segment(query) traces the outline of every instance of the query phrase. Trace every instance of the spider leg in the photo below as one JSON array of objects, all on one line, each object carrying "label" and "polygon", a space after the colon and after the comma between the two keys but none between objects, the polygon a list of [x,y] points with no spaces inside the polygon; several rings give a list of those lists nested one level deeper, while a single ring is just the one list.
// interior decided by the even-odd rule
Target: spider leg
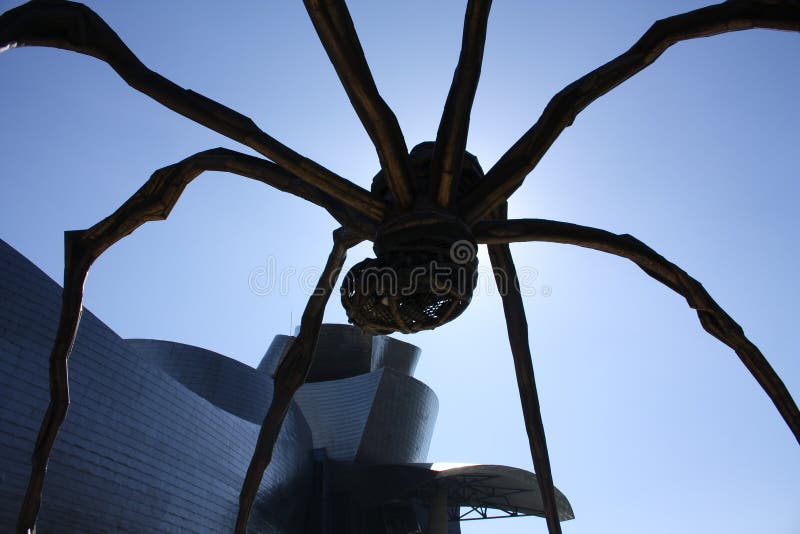
[{"label": "spider leg", "polygon": [[299,178],[314,186],[370,219],[380,222],[386,209],[385,203],[358,186],[290,149],[258,128],[251,119],[211,99],[181,87],[146,67],[103,20],[90,9],[82,4],[57,0],[25,3],[0,15],[0,51],[19,46],[44,46],[64,49],[95,57],[107,63],[133,88],[147,95],[168,108],[225,136],[249,147],[273,161]]},{"label": "spider leg", "polygon": [[773,402],[799,443],[800,439],[800,412],[783,382],[760,351],[745,335],[741,327],[717,304],[700,283],[674,264],[637,239],[627,234],[620,235],[594,228],[556,221],[536,219],[521,219],[505,221],[488,221],[477,224],[473,229],[478,243],[499,244],[503,243],[537,241],[569,244],[590,248],[629,259],[650,276],[684,297],[689,305],[696,311],[702,326],[709,333],[733,349]]},{"label": "spider leg", "polygon": [[411,168],[406,144],[396,116],[379,94],[368,65],[347,7],[344,0],[305,0],[305,6],[318,35],[357,114],[377,150],[380,162],[396,205],[402,208],[410,207],[413,198],[413,188]]},{"label": "spider leg", "polygon": [[254,452],[244,480],[239,499],[239,510],[235,530],[236,534],[245,534],[251,508],[264,473],[271,460],[274,446],[295,392],[303,385],[310,369],[325,308],[346,257],[346,253],[349,248],[361,241],[342,229],[334,231],[334,245],[314,292],[310,298],[302,316],[299,333],[284,356],[275,373],[273,398],[263,421]]},{"label": "spider leg", "polygon": [[555,491],[535,380],[528,337],[528,328],[516,271],[508,244],[494,244],[487,247],[499,291],[502,297],[505,317],[514,363],[523,414],[535,471],[542,497],[549,534],[560,534],[561,530]]},{"label": "spider leg", "polygon": [[487,29],[491,0],[469,0],[466,11],[460,55],[440,122],[431,163],[432,192],[438,204],[444,207],[448,207],[461,172],[462,162],[467,140],[470,115],[480,75]]},{"label": "spider leg", "polygon": [[65,232],[65,258],[64,285],[60,316],[55,340],[49,360],[49,378],[50,400],[38,434],[31,460],[31,473],[25,495],[18,515],[16,529],[17,534],[33,534],[41,501],[41,495],[48,462],[58,431],[66,416],[69,403],[68,372],[67,360],[72,349],[82,310],[83,286],[92,260],[80,247],[80,232]]},{"label": "spider leg", "polygon": [[178,163],[157,170],[145,184],[113,214],[86,230],[65,232],[65,256],[64,285],[59,323],[50,358],[50,401],[34,447],[30,479],[19,513],[16,527],[19,534],[34,532],[49,457],[69,406],[68,360],[76,335],[82,310],[83,287],[92,263],[107,249],[146,222],[166,219],[185,188],[193,179],[206,170],[227,171],[260,181],[312,201],[328,209],[336,218],[349,222],[351,217],[327,195],[288,173],[273,163],[225,149],[218,148],[196,154]]},{"label": "spider leg", "polygon": [[509,197],[522,183],[525,177],[539,162],[561,133],[572,124],[577,115],[591,103],[651,64],[673,44],[686,40],[753,28],[800,31],[800,3],[795,0],[730,0],[723,3],[706,7],[657,21],[644,34],[629,50],[567,86],[552,98],[536,123],[508,150],[486,174],[482,182],[460,204],[460,209],[470,223],[476,222]]}]

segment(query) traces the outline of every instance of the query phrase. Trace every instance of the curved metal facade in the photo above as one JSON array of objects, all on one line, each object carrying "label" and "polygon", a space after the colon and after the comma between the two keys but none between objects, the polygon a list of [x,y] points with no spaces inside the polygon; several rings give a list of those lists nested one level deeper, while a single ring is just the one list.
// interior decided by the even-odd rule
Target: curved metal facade
[{"label": "curved metal facade", "polygon": [[426,458],[438,410],[438,400],[432,390],[415,379],[386,367],[365,374],[340,380],[304,384],[295,396],[295,400],[300,406],[310,425],[315,449],[325,448],[329,459],[342,462],[391,463],[422,462]]},{"label": "curved metal facade", "polygon": [[[208,350],[168,341],[121,339],[91,313],[85,310],[70,362],[71,405],[50,461],[39,523],[39,532],[169,532],[173,531],[218,532],[231,530],[238,505],[238,494],[273,387],[271,372],[293,338],[278,335],[258,370]],[[251,518],[251,532],[304,532],[313,488],[311,450],[325,448],[329,458],[350,462],[358,460],[396,462],[425,461],[439,402],[431,390],[410,376],[419,354],[415,346],[386,338],[375,341],[346,325],[324,325],[312,382],[302,387],[286,419]],[[60,287],[12,248],[0,241],[0,429],[0,531],[11,531],[27,481],[30,455],[48,399],[48,358],[60,308]]]},{"label": "curved metal facade", "polygon": [[[144,339],[128,339],[123,342],[131,349],[197,395],[223,410],[260,426],[273,394],[273,382],[269,376],[235,360],[205,349],[174,342]],[[301,417],[296,406],[291,406],[290,411],[293,417]]]},{"label": "curved metal facade", "polygon": [[[71,404],[50,461],[39,523],[39,532],[223,532],[231,529],[238,506],[238,494],[260,427],[220,406],[226,390],[230,393],[236,372],[217,376],[217,389],[209,401],[187,388],[159,367],[167,362],[158,357],[154,364],[119,337],[89,312],[85,310],[70,362]],[[48,399],[47,361],[54,336],[60,302],[60,287],[7,245],[0,242],[0,326],[0,437],[0,532],[12,531],[29,472],[29,458]],[[288,416],[257,499],[251,522],[251,532],[301,532],[310,485],[311,431],[296,406]],[[190,347],[167,344],[185,359],[172,359],[172,372],[178,372],[176,362],[191,360],[198,370],[211,372],[231,366],[220,356]],[[261,399],[266,400],[272,391],[260,390]],[[199,388],[200,379],[191,383]]]}]

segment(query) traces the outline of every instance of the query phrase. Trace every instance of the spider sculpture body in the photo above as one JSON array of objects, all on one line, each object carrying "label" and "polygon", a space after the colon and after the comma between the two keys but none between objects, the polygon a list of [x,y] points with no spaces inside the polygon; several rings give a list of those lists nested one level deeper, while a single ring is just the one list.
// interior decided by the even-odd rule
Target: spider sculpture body
[{"label": "spider sculpture body", "polygon": [[[475,245],[486,244],[501,294],[531,453],[543,498],[549,533],[560,532],[550,465],[529,348],[527,326],[509,242],[540,242],[569,243],[630,259],[648,275],[684,297],[697,314],[704,329],[733,349],[773,402],[794,435],[800,442],[800,413],[782,381],[737,324],[691,276],[637,239],[589,227],[542,219],[506,219],[505,203],[564,130],[586,106],[658,59],[669,46],[680,41],[751,28],[800,31],[800,3],[794,0],[733,0],[657,21],[629,50],[569,85],[554,96],[537,122],[484,174],[476,158],[465,151],[470,112],[479,78],[491,1],[469,0],[464,21],[462,48],[435,140],[409,151],[395,115],[378,93],[345,3],[337,0],[306,0],[305,4],[315,28],[357,114],[375,146],[381,167],[370,192],[295,152],[260,129],[251,119],[193,91],[186,90],[146,67],[99,16],[81,4],[57,0],[39,0],[17,7],[0,16],[0,51],[22,46],[48,46],[93,56],[109,64],[130,86],[178,113],[256,151],[265,159],[221,148],[200,152],[159,170],[114,213],[88,229],[65,233],[65,266],[61,316],[50,362],[51,400],[35,446],[29,487],[19,514],[17,532],[34,531],[49,456],[69,405],[67,362],[82,310],[83,286],[92,263],[110,247],[148,221],[165,219],[189,182],[205,171],[228,171],[269,185],[325,208],[340,225],[328,261],[302,317],[300,331],[275,373],[275,395],[267,414],[241,492],[236,532],[245,532],[251,506],[294,392],[303,384],[309,368],[326,303],[334,289],[348,249],[363,241],[373,241],[376,256],[355,265],[343,279],[342,301],[352,322],[371,333],[410,332],[434,328],[457,317],[470,303],[477,264]],[[388,287],[371,274],[384,269],[393,273],[395,285]]]},{"label": "spider sculpture body", "polygon": [[[376,258],[362,261],[349,270],[342,287],[342,302],[352,323],[366,331],[378,334],[387,334],[397,331],[408,333],[435,328],[457,317],[468,306],[476,283],[477,269],[477,247],[470,226],[455,214],[433,202],[428,186],[432,181],[429,173],[435,143],[421,143],[409,153],[417,194],[411,211],[392,214],[378,229],[374,238]],[[455,193],[464,192],[464,186],[475,186],[484,174],[475,157],[465,152],[462,163],[461,188]],[[383,199],[389,196],[385,178],[381,171],[373,182],[372,192]]]}]

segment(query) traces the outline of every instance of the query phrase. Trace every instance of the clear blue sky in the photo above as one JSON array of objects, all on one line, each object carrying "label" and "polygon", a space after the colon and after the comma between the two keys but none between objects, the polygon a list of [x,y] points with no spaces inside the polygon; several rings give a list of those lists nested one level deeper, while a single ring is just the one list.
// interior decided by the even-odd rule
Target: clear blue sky
[{"label": "clear blue sky", "polygon": [[[565,534],[710,532],[790,534],[800,532],[800,449],[775,409],[731,350],[704,333],[686,302],[622,259],[561,245],[513,245],[517,262],[530,276],[526,300],[535,364],[556,485],[571,499],[577,518],[563,525]],[[797,230],[800,57],[800,35],[782,32],[749,31],[681,44],[668,51],[656,64],[592,105],[560,139],[510,202],[511,216],[555,218],[634,234],[699,279],[763,351],[797,399],[800,395],[798,348]],[[321,208],[235,176],[213,173],[192,184],[167,222],[150,223],[110,250],[90,272],[85,304],[122,336],[170,339],[206,347],[255,365],[273,336],[296,324],[316,275],[328,254],[334,222]],[[22,48],[0,55],[0,236],[61,282],[63,230],[88,227],[113,211],[157,169],[216,145],[247,150],[165,109],[128,87],[104,63],[68,52]],[[236,4],[188,1],[90,2],[147,65],[180,84],[237,109],[287,145],[367,188],[379,161],[327,59],[300,2],[241,2]],[[496,2],[490,21],[483,73],[475,104],[468,147],[487,169],[531,125],[554,92],[629,47],[654,20],[704,5],[689,0],[648,2]],[[424,349],[417,375],[437,392],[441,408],[429,459],[503,464],[532,469],[499,301],[485,275],[472,305],[460,319],[437,330],[406,338]],[[465,2],[352,2],[350,8],[379,89],[396,114],[410,146],[434,137],[458,53]],[[464,524],[464,533],[547,532],[543,519],[529,518]],[[257,295],[247,283],[255,269],[269,264],[288,278],[287,291]],[[345,322],[345,313],[335,297],[326,311],[326,322]],[[372,253],[364,244],[351,252],[347,266]]]}]

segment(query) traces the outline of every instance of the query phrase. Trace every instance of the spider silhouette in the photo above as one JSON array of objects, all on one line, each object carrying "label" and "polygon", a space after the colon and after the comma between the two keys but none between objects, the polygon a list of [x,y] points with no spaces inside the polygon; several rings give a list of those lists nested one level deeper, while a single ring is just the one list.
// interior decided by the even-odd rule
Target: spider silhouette
[{"label": "spider silhouette", "polygon": [[[800,413],[785,386],[755,345],[695,279],[634,237],[558,221],[506,218],[505,203],[560,135],[586,106],[655,61],[669,46],[679,41],[752,28],[800,30],[800,2],[789,0],[733,0],[657,21],[628,51],[565,87],[552,98],[539,119],[486,173],[466,150],[469,117],[479,77],[491,1],[468,0],[461,51],[435,141],[408,149],[396,118],[378,93],[344,1],[306,0],[305,4],[318,35],[354,107],[378,153],[381,168],[369,192],[299,154],[259,129],[252,120],[202,95],[184,89],[144,66],[102,19],[84,5],[58,0],[39,0],[17,7],[0,16],[0,50],[21,46],[49,46],[87,54],[107,62],[129,85],[178,113],[258,152],[264,159],[221,148],[200,152],[158,171],[113,214],[86,230],[65,232],[64,292],[58,329],[50,360],[51,399],[34,449],[30,482],[18,516],[17,532],[31,532],[35,527],[48,459],[69,404],[67,363],[82,311],[83,286],[92,263],[112,245],[148,221],[165,219],[189,182],[205,171],[224,171],[251,178],[314,203],[328,211],[342,227],[333,234],[333,248],[315,290],[304,311],[299,333],[275,373],[275,391],[242,487],[236,532],[245,532],[252,503],[294,392],[302,385],[309,369],[325,306],[336,285],[348,249],[363,241],[373,241],[376,257],[357,264],[344,277],[341,299],[351,321],[366,331],[380,333],[431,330],[457,317],[470,304],[477,266],[476,246],[486,243],[502,299],[531,453],[542,494],[549,533],[560,532],[553,482],[531,360],[525,314],[509,243],[538,241],[578,245],[627,258],[652,277],[684,297],[696,311],[704,329],[734,350],[774,403],[796,438],[800,442]],[[393,275],[387,287],[378,272]]]}]

